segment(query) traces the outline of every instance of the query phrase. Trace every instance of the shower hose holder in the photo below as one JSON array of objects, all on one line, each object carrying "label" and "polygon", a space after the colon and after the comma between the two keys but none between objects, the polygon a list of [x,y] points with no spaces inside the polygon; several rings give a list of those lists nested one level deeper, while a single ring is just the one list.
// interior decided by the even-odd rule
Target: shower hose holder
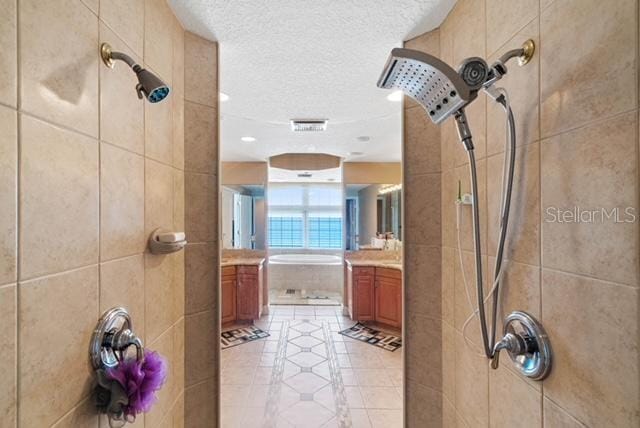
[{"label": "shower hose holder", "polygon": [[114,307],[104,313],[98,322],[92,336],[90,344],[90,359],[95,370],[116,367],[120,361],[123,361],[128,350],[132,346],[136,348],[136,358],[141,361],[144,357],[144,350],[142,341],[134,332],[131,318],[127,310],[121,307]]},{"label": "shower hose holder", "polygon": [[525,312],[519,311],[514,311],[505,318],[504,325],[503,338],[495,344],[493,357],[491,361],[492,368],[498,369],[500,351],[504,350],[508,353],[513,363],[521,374],[534,380],[542,380],[549,375],[552,365],[552,349],[547,335],[541,324],[532,316]]}]

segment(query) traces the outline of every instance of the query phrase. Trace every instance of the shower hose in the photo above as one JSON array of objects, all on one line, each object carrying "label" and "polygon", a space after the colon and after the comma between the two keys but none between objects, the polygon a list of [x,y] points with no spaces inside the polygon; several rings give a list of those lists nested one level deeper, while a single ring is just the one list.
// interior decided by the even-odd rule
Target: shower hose
[{"label": "shower hose", "polygon": [[[512,195],[514,175],[516,142],[515,120],[505,89],[499,89],[500,95],[494,99],[504,108],[507,119],[507,144],[503,172],[499,237],[492,286],[485,299],[483,284],[481,243],[480,230],[480,219],[478,199],[478,190],[477,169],[474,149],[467,150],[469,162],[473,200],[472,205],[474,250],[475,258],[477,308],[473,308],[467,286],[464,265],[461,266],[465,288],[469,302],[473,309],[472,315],[467,319],[463,328],[463,336],[467,342],[465,331],[468,324],[476,315],[479,319],[484,352],[487,358],[492,359],[494,356],[500,285],[503,269],[503,261]],[[486,301],[492,298],[491,317],[491,330],[487,330],[487,322],[485,308]],[[463,261],[459,235],[459,223],[458,225],[458,243],[461,265]]]}]

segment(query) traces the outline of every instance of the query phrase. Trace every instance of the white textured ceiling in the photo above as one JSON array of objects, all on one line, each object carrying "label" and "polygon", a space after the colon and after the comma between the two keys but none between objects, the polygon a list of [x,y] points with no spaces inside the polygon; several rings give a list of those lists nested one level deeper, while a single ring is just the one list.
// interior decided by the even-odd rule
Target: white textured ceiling
[{"label": "white textured ceiling", "polygon": [[[401,45],[402,41],[438,26],[454,4],[454,0],[170,0],[172,7],[186,28],[206,38],[220,41],[220,90],[230,96],[230,100],[221,105],[222,160],[264,160],[273,155],[288,152],[306,153],[314,152],[338,155],[352,161],[400,161],[401,140],[400,103],[389,102],[386,98],[388,92],[375,86],[391,48]],[[293,118],[329,118],[328,131],[321,133],[292,133],[288,121]],[[253,136],[258,140],[250,143],[241,142],[241,136]],[[358,136],[370,136],[369,142],[356,141]],[[349,156],[348,152],[365,152],[359,156]]]}]

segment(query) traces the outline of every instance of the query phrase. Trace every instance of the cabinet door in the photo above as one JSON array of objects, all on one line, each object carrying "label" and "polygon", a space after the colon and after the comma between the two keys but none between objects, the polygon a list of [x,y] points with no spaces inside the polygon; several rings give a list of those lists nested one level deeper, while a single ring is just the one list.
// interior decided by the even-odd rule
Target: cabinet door
[{"label": "cabinet door", "polygon": [[258,319],[259,296],[259,283],[257,275],[245,273],[239,270],[238,274],[237,295],[237,320],[251,320]]},{"label": "cabinet door", "polygon": [[395,327],[401,327],[402,319],[401,294],[401,284],[400,280],[377,276],[375,290],[376,312],[376,321]]},{"label": "cabinet door", "polygon": [[375,306],[374,273],[372,268],[353,268],[354,317],[356,321],[371,321],[375,319]]},{"label": "cabinet door", "polygon": [[222,277],[221,286],[222,299],[221,318],[221,322],[224,323],[236,321],[236,281],[235,276]]}]

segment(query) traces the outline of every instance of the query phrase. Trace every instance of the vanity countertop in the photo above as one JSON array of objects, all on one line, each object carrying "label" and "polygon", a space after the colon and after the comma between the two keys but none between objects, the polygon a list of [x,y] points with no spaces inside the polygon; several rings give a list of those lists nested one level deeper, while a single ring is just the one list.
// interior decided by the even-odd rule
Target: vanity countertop
[{"label": "vanity countertop", "polygon": [[221,267],[230,266],[236,266],[240,265],[249,266],[258,266],[263,264],[266,258],[263,257],[235,257],[231,258],[223,258],[221,262]]},{"label": "vanity countertop", "polygon": [[365,259],[346,259],[345,262],[352,266],[377,267],[394,269],[402,271],[402,263],[398,261],[392,260],[387,260]]}]

